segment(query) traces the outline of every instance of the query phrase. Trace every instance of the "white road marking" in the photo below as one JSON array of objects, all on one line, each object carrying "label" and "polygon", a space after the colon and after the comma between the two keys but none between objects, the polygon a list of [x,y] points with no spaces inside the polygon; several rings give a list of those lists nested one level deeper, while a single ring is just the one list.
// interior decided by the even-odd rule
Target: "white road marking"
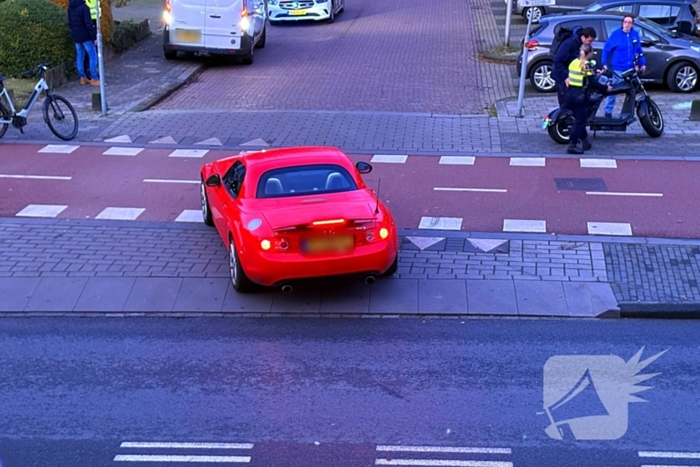
[{"label": "white road marking", "polygon": [[546,158],[538,158],[516,157],[510,157],[510,166],[531,166],[544,167],[546,164]]},{"label": "white road marking", "polygon": [[81,146],[69,145],[48,145],[37,151],[40,153],[68,154],[72,153]]},{"label": "white road marking", "polygon": [[[460,453],[498,454],[512,454],[511,448],[491,448],[469,447],[452,447],[430,446],[411,446],[389,445],[380,445],[376,449],[377,451],[392,452],[423,452]],[[506,241],[500,241],[503,243]]]},{"label": "white road marking", "polygon": [[269,147],[269,144],[264,140],[260,138],[258,138],[244,143],[242,143],[241,146],[258,146]]},{"label": "white road marking", "polygon": [[189,455],[116,455],[113,461],[130,462],[154,462],[207,463],[249,463],[252,457],[248,456],[211,456]]},{"label": "white road marking", "polygon": [[408,157],[407,155],[374,155],[370,161],[374,163],[405,163]]},{"label": "white road marking", "polygon": [[419,225],[419,229],[426,229],[449,230],[461,230],[463,218],[437,217],[422,217]]},{"label": "white road marking", "polygon": [[182,149],[177,149],[172,152],[169,156],[170,157],[193,158],[201,158],[209,152],[209,150]]},{"label": "white road marking", "polygon": [[580,161],[580,168],[617,168],[617,164],[615,159],[586,159],[582,158]]},{"label": "white road marking", "polygon": [[44,205],[30,204],[15,215],[21,217],[45,217],[54,218],[64,210],[68,207],[65,205]]},{"label": "white road marking", "polygon": [[99,214],[94,218],[97,219],[122,220],[134,220],[138,218],[146,209],[140,208],[129,208],[107,207]]},{"label": "white road marking", "polygon": [[687,459],[700,459],[700,452],[675,452],[653,451],[639,451],[638,453],[639,457],[652,458],[664,458]]},{"label": "white road marking", "polygon": [[142,152],[144,148],[126,147],[112,147],[102,153],[104,155],[127,156],[135,156]]},{"label": "white road marking", "polygon": [[619,196],[628,196],[649,197],[661,197],[664,195],[661,193],[645,193],[623,192],[586,192],[587,195],[596,195]]},{"label": "white road marking", "polygon": [[591,235],[608,235],[631,236],[632,234],[631,224],[627,223],[616,223],[594,222],[588,222],[587,225],[588,233]]},{"label": "white road marking", "polygon": [[443,187],[434,187],[434,191],[442,191],[465,192],[475,192],[498,193],[506,193],[508,189],[499,189],[477,188],[465,188]]},{"label": "white road marking", "polygon": [[178,449],[182,448],[191,449],[252,449],[254,445],[251,443],[212,443],[190,442],[122,442],[120,446],[122,448],[169,448]]},{"label": "white road marking", "polygon": [[70,180],[73,178],[69,176],[52,176],[30,175],[20,175],[4,174],[0,174],[0,178],[19,179],[45,180]]},{"label": "white road marking", "polygon": [[410,241],[421,250],[423,250],[431,246],[436,244],[445,239],[444,237],[423,237],[407,236],[406,238]]},{"label": "white road marking", "polygon": [[522,220],[504,219],[503,228],[503,232],[517,232],[540,233],[546,233],[546,221],[542,220]]},{"label": "white road marking", "polygon": [[506,243],[509,240],[502,240],[480,239],[476,239],[468,238],[467,241],[477,248],[478,248],[485,252],[488,252]]},{"label": "white road marking", "polygon": [[471,156],[441,156],[438,164],[453,165],[474,165],[475,161],[475,157]]},{"label": "white road marking", "polygon": [[199,145],[222,146],[223,144],[218,138],[214,137],[213,138],[209,138],[194,144]]},{"label": "white road marking", "polygon": [[183,210],[179,216],[174,220],[177,222],[188,222],[199,223],[203,222],[202,211],[200,210]]},{"label": "white road marking", "polygon": [[188,180],[166,179],[144,179],[143,182],[150,183],[164,183],[187,184],[198,184],[201,182],[198,180]]},{"label": "white road marking", "polygon": [[165,136],[167,137],[160,138],[155,140],[149,141],[149,144],[177,144],[177,141],[175,140],[170,136]]},{"label": "white road marking", "polygon": [[105,142],[114,143],[132,143],[132,142],[131,138],[127,135],[121,135],[119,136],[104,140]]},{"label": "white road marking", "polygon": [[417,466],[440,467],[513,467],[513,462],[493,461],[456,460],[411,459],[376,459],[375,465],[396,466]]}]

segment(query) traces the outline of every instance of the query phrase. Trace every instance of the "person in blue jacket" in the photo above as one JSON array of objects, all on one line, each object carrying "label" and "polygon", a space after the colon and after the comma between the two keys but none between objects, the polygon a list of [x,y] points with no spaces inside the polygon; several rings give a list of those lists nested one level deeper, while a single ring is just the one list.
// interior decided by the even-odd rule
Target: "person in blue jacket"
[{"label": "person in blue jacket", "polygon": [[[637,31],[633,28],[634,20],[632,16],[627,15],[623,19],[621,28],[617,29],[611,33],[603,48],[601,59],[603,66],[615,72],[622,72],[635,67],[634,60],[635,54],[639,54],[639,69],[643,72],[646,68],[646,62],[640,42],[640,37]],[[609,95],[605,104],[605,117],[610,118],[615,105],[616,95]],[[619,83],[620,78],[614,77],[611,84]]]},{"label": "person in blue jacket", "polygon": [[[95,26],[92,21],[90,10],[84,0],[70,0],[68,8],[68,21],[71,32],[72,39],[75,44],[76,50],[76,67],[80,77],[80,83],[85,84],[89,83],[94,86],[100,86],[97,71],[97,57],[96,48],[97,32]],[[90,75],[92,79],[88,80],[84,68],[84,61],[86,52],[89,58]]]}]

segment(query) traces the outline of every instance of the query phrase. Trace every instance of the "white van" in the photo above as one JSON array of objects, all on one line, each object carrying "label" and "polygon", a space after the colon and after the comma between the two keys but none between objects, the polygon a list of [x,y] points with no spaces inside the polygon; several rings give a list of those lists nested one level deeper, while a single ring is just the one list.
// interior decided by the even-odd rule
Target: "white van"
[{"label": "white van", "polygon": [[264,48],[266,39],[266,21],[267,13],[265,0],[165,0],[163,19],[165,23],[163,45],[165,58],[170,60],[176,58],[178,51],[211,55],[240,55],[244,64],[253,64],[254,48]]}]

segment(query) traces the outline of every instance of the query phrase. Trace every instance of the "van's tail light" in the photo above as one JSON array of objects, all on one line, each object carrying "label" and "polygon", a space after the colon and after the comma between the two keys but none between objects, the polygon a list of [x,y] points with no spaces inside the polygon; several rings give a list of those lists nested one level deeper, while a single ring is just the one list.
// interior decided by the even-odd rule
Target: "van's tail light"
[{"label": "van's tail light", "polygon": [[529,50],[533,50],[537,48],[539,46],[539,42],[536,40],[531,40],[527,42],[526,46],[528,49]]},{"label": "van's tail light", "polygon": [[164,9],[162,17],[164,22],[169,25],[172,23],[171,2],[170,0],[165,0],[164,5]]}]

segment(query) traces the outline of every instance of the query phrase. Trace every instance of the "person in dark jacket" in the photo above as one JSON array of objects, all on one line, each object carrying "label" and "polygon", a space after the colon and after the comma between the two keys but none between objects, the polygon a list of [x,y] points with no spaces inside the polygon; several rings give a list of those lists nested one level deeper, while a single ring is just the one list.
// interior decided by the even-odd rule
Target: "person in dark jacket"
[{"label": "person in dark jacket", "polygon": [[576,28],[571,37],[562,42],[556,52],[553,60],[552,77],[554,80],[559,104],[561,108],[567,103],[567,95],[569,66],[571,62],[579,57],[580,48],[584,44],[592,44],[596,37],[596,32],[594,28],[589,27],[583,28]]},{"label": "person in dark jacket", "polygon": [[[100,86],[97,71],[97,59],[96,46],[97,34],[96,29],[92,21],[90,10],[84,0],[70,0],[68,8],[68,20],[72,38],[76,48],[76,67],[80,76],[80,83],[85,84],[89,83],[94,86]],[[90,75],[91,79],[88,81],[84,68],[84,61],[86,52],[89,57]]]}]

